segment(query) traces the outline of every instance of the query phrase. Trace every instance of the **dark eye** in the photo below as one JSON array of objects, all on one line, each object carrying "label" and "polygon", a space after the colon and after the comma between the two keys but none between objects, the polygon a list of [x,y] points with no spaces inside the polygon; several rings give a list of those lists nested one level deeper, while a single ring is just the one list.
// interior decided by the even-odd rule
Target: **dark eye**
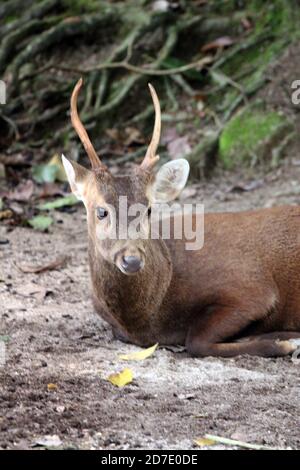
[{"label": "dark eye", "polygon": [[149,207],[147,211],[147,214],[149,218],[151,215],[151,207]]},{"label": "dark eye", "polygon": [[102,220],[103,219],[108,216],[108,211],[105,209],[101,207],[98,207],[96,210],[97,215],[98,219]]}]

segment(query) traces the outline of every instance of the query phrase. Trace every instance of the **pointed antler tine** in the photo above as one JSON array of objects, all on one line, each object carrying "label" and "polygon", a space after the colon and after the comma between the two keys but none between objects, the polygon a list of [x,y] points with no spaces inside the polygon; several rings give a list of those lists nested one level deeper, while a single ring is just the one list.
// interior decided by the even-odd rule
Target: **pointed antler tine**
[{"label": "pointed antler tine", "polygon": [[155,111],[155,119],[152,138],[147,150],[144,160],[141,164],[141,168],[148,170],[151,170],[157,162],[160,157],[156,154],[160,139],[161,131],[161,112],[159,100],[156,92],[153,86],[149,82],[148,84],[153,102]]},{"label": "pointed antler tine", "polygon": [[83,84],[83,80],[84,79],[80,78],[74,88],[71,98],[71,120],[72,124],[80,139],[87,153],[91,163],[93,169],[106,168],[104,164],[101,161],[97,154],[83,125],[78,114],[77,105],[77,101],[80,90]]}]

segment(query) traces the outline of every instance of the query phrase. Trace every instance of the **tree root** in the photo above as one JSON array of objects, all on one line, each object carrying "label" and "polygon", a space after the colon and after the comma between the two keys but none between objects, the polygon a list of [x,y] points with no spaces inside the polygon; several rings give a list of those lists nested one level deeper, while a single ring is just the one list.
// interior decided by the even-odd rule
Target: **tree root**
[{"label": "tree root", "polygon": [[[195,7],[195,2],[179,2],[180,6],[173,10],[171,1],[167,11],[155,11],[147,0],[120,2],[103,1],[96,12],[83,2],[77,2],[73,13],[72,1],[44,0],[37,2],[30,0],[9,0],[0,5],[0,14],[11,15],[16,18],[0,25],[0,73],[8,83],[9,96],[3,112],[10,133],[19,138],[18,144],[25,140],[42,142],[44,138],[43,150],[71,145],[75,135],[68,116],[69,98],[76,81],[83,74],[86,84],[79,97],[80,117],[91,134],[105,125],[145,127],[153,113],[152,104],[140,98],[140,89],[146,85],[147,79],[151,78],[158,90],[164,109],[169,105],[171,113],[162,115],[163,120],[173,126],[183,121],[190,123],[197,122],[200,108],[195,105],[196,100],[203,100],[205,125],[210,123],[215,131],[204,139],[188,156],[194,174],[203,174],[213,166],[220,130],[237,108],[262,86],[265,79],[257,80],[248,87],[240,84],[249,82],[242,76],[227,77],[223,68],[239,54],[273,37],[270,30],[247,36],[240,42],[241,20],[246,14],[242,11],[222,16],[220,2],[214,0],[203,7]],[[225,34],[237,39],[236,44],[225,50],[213,51],[213,58],[201,52],[202,46]],[[224,91],[229,86],[237,90],[229,106],[225,108],[223,99],[215,105],[212,94]],[[145,148],[141,148],[134,152],[117,158],[114,163],[133,161],[141,156]],[[181,95],[190,97],[188,112],[179,113]],[[224,82],[212,87],[213,74],[223,74]],[[136,15],[131,14],[128,4],[137,11]],[[111,43],[116,45],[112,50]],[[21,14],[16,14],[20,8]]]}]

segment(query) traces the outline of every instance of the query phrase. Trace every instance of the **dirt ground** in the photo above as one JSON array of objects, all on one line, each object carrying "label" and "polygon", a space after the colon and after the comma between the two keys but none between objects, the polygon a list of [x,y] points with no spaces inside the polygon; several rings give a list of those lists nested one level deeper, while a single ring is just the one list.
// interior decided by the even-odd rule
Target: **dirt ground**
[{"label": "dirt ground", "polygon": [[[0,335],[6,342],[6,364],[0,367],[0,449],[29,449],[46,436],[58,435],[62,448],[133,449],[195,449],[194,440],[208,433],[249,442],[284,448],[300,448],[299,421],[299,365],[289,358],[267,359],[252,357],[240,357],[233,359],[210,358],[200,359],[190,358],[184,351],[159,348],[153,356],[145,361],[126,363],[118,358],[119,353],[134,351],[136,347],[113,340],[110,327],[94,313],[90,300],[86,242],[85,215],[82,207],[78,207],[73,214],[55,213],[56,222],[49,233],[42,234],[31,229],[0,227],[0,304],[1,312]],[[283,203],[300,203],[300,168],[296,162],[291,166],[284,167],[264,177],[223,176],[221,185],[217,176],[208,183],[191,186],[183,192],[182,201],[192,197],[204,202],[207,210],[235,210],[276,205]],[[38,274],[22,273],[18,267],[23,263],[39,264],[52,260],[65,253],[70,257],[63,268]],[[134,374],[134,381],[122,389],[116,388],[105,379],[110,374],[121,370],[129,366]],[[58,387],[53,390],[47,389],[50,382]]]}]

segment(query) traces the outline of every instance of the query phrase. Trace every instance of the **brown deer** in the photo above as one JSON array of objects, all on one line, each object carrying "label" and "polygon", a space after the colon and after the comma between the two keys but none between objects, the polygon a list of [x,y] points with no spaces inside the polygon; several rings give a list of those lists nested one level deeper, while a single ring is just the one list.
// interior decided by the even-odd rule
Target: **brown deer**
[{"label": "brown deer", "polygon": [[152,169],[159,158],[156,154],[160,138],[161,120],[159,100],[153,87],[149,85],[155,109],[155,121],[152,139],[142,163],[134,168],[130,174],[113,175],[99,158],[78,115],[77,100],[82,83],[80,79],[74,89],[71,100],[71,118],[73,126],[82,142],[91,162],[92,169],[88,170],[77,163],[68,161],[63,155],[63,162],[72,191],[84,203],[87,213],[89,257],[94,303],[97,312],[110,323],[117,338],[146,347],[154,343],[186,345],[187,351],[194,356],[218,356],[229,357],[241,354],[265,356],[285,356],[295,351],[300,337],[300,207],[287,206],[236,213],[210,213],[205,215],[204,244],[200,250],[185,250],[184,239],[156,239],[146,236],[135,239],[112,238],[108,236],[120,221],[112,214],[111,207],[117,208],[119,196],[127,196],[128,204],[141,203],[146,207],[142,222],[144,233],[149,234],[149,218],[152,204],[156,201],[171,201],[178,195],[186,183],[189,170],[187,161],[181,158],[164,164],[155,176]]}]

